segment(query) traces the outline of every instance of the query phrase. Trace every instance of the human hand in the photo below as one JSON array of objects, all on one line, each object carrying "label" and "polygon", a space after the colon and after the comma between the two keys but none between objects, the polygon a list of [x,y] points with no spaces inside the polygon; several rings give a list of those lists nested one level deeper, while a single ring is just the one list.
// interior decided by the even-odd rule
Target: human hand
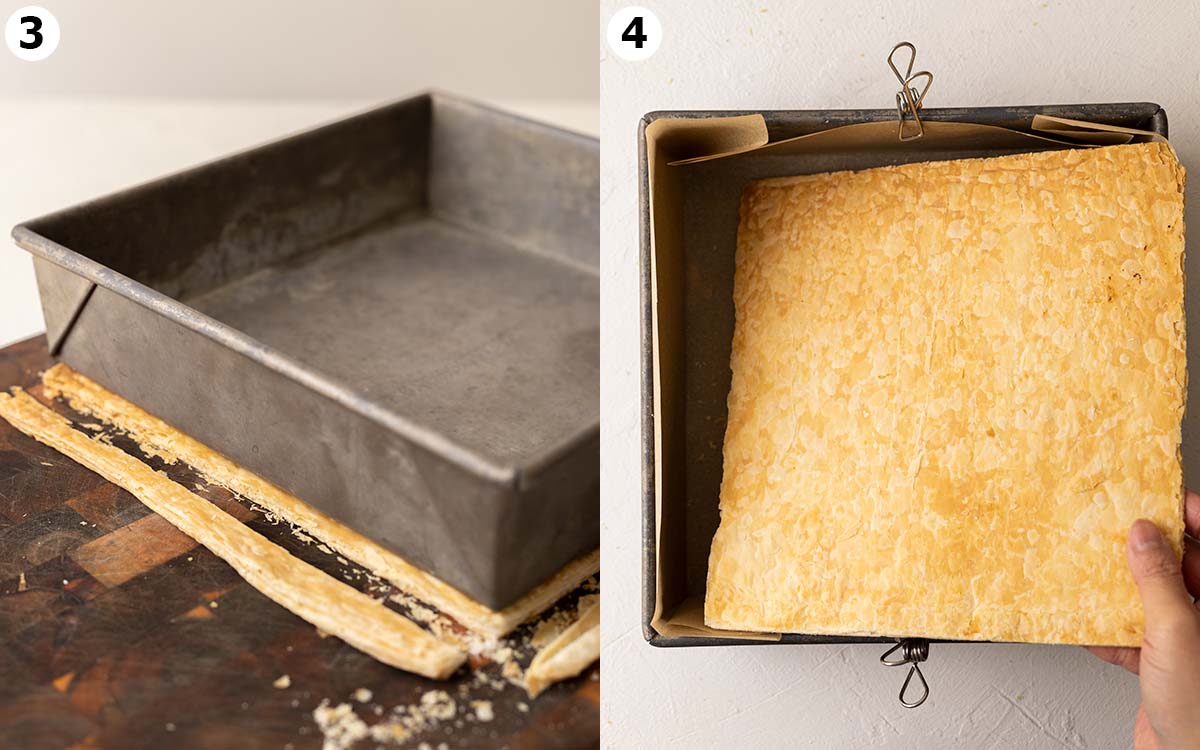
[{"label": "human hand", "polygon": [[1189,490],[1185,494],[1185,540],[1182,566],[1158,528],[1149,520],[1139,519],[1130,529],[1126,555],[1145,610],[1145,632],[1141,648],[1094,647],[1087,649],[1100,658],[1139,675],[1142,697],[1134,728],[1134,750],[1171,750],[1200,748],[1200,612],[1191,597],[1200,595],[1200,543],[1191,537],[1200,536],[1200,495]]}]

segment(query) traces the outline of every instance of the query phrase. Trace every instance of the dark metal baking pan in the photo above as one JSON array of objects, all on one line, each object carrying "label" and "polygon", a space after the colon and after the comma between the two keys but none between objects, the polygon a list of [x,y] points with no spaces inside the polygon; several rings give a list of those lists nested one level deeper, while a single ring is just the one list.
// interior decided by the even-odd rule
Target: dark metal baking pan
[{"label": "dark metal baking pan", "polygon": [[505,606],[598,543],[598,142],[441,94],[427,93],[17,226],[13,238],[33,255],[51,349],[59,359],[494,609]]},{"label": "dark metal baking pan", "polygon": [[[852,123],[896,120],[896,109],[883,110],[705,111],[654,112],[643,116],[639,130],[639,173],[641,229],[641,306],[643,566],[643,635],[652,645],[673,647],[778,643],[865,643],[894,641],[876,637],[783,634],[779,642],[700,636],[666,638],[651,626],[659,577],[664,575],[673,593],[664,610],[686,601],[703,601],[710,543],[719,521],[718,503],[730,376],[729,361],[734,321],[732,294],[734,256],[740,195],[747,182],[770,177],[871,167],[908,162],[998,155],[1014,151],[983,148],[966,151],[935,151],[921,147],[919,140],[872,152],[842,151],[804,157],[751,153],[687,166],[678,179],[682,192],[681,315],[666,332],[680,355],[662,367],[675,367],[682,391],[678,413],[654,413],[654,361],[646,125],[662,118],[708,118],[762,113],[772,142]],[[1047,106],[921,109],[923,121],[964,121],[1027,130],[1033,115],[1044,114],[1152,131],[1167,136],[1166,113],[1155,103],[1122,103]],[[675,432],[685,437],[679,444],[664,445],[663,455],[655,457],[655,419],[672,421]],[[664,474],[672,473],[675,492],[663,494],[664,518],[656,518],[656,459],[662,462]],[[665,554],[659,568],[656,526],[661,519]]]}]

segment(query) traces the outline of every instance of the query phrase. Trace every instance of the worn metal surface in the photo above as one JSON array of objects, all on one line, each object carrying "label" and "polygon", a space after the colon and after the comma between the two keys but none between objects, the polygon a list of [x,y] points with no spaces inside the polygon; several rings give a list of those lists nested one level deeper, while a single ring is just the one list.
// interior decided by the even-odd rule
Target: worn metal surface
[{"label": "worn metal surface", "polygon": [[[681,524],[673,531],[683,536],[684,559],[664,559],[661,563],[686,577],[686,596],[703,598],[709,548],[719,521],[718,503],[730,376],[729,361],[734,321],[732,291],[739,199],[746,182],[769,177],[871,167],[906,162],[1011,154],[984,146],[972,151],[940,151],[927,148],[918,140],[871,152],[840,152],[801,157],[753,153],[689,166],[682,182],[683,319],[674,323],[682,342],[683,414],[673,416],[681,421],[685,444],[663,454],[662,461],[678,461],[665,470],[680,472],[687,490],[683,498],[664,498],[664,502],[682,503]],[[641,230],[642,509],[643,521],[643,636],[655,646],[749,645],[769,642],[700,637],[665,638],[651,627],[658,567],[656,519],[653,372],[649,214],[644,128],[649,123],[662,118],[704,118],[750,114],[746,111],[651,112],[643,117],[639,131],[639,174]],[[1123,103],[1047,106],[922,109],[923,121],[965,121],[1025,129],[1037,113],[1148,130],[1167,135],[1166,114],[1156,103]],[[895,109],[763,111],[772,142],[851,123],[896,120]],[[780,643],[844,643],[885,641],[891,639],[784,634]]]},{"label": "worn metal surface", "polygon": [[504,606],[598,543],[598,146],[597,141],[441,95],[422,95],[18,226],[14,238],[34,255],[46,323],[63,361],[495,609]]}]

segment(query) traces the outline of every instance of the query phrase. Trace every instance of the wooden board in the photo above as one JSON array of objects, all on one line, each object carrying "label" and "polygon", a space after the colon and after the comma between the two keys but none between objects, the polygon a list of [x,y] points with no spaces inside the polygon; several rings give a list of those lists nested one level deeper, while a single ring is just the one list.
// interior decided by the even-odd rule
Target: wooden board
[{"label": "wooden board", "polygon": [[[457,703],[456,717],[432,725],[399,747],[446,744],[450,748],[583,748],[599,746],[599,666],[530,700],[523,690],[502,680],[499,665],[475,659],[485,678],[466,668],[448,682],[435,682],[387,667],[333,638],[322,638],[314,628],[263,597],[220,560],[149,511],[132,496],[0,421],[0,746],[27,748],[222,748],[321,748],[324,738],[312,715],[318,705],[348,703],[368,726],[385,720],[394,707],[417,704],[428,691],[445,690]],[[362,574],[226,493],[187,475],[187,467],[171,467],[169,474],[307,561],[353,582]],[[0,389],[20,384],[36,393],[41,371],[51,364],[42,336],[0,350]],[[494,718],[484,722],[469,704],[476,699],[490,701]],[[524,667],[533,656],[533,647],[522,647],[517,658]],[[368,738],[347,747],[392,746]],[[372,697],[361,704],[353,695],[363,687]],[[286,673],[291,686],[279,689],[272,684]],[[530,625],[515,635],[518,643],[528,639]],[[574,607],[572,595],[562,605]]]}]

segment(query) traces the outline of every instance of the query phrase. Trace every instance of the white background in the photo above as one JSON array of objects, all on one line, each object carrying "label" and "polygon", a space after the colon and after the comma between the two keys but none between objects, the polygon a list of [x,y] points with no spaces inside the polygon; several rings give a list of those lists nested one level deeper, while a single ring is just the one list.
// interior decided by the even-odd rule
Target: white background
[{"label": "white background", "polygon": [[[1186,166],[1200,168],[1200,59],[1195,36],[1200,26],[1200,6],[1193,2],[897,2],[642,0],[662,21],[664,40],[656,55],[644,62],[625,62],[612,53],[602,54],[602,549],[604,574],[602,704],[605,748],[1127,748],[1139,696],[1137,680],[1073,647],[935,644],[926,670],[933,692],[928,704],[914,711],[899,707],[895,695],[904,674],[878,665],[879,646],[781,646],[696,649],[653,649],[640,633],[639,338],[636,130],[640,115],[656,109],[893,107],[897,84],[884,60],[894,43],[910,39],[918,48],[917,69],[928,68],[936,75],[927,103],[931,107],[1156,100],[1169,112],[1172,141]],[[602,0],[601,27],[625,3]],[[1187,214],[1191,227],[1200,227],[1195,199]],[[1193,309],[1188,328],[1200,331]]]},{"label": "white background", "polygon": [[[333,2],[329,1],[246,0],[187,3],[150,1],[43,0],[62,26],[60,46],[50,58],[34,63],[20,61],[0,46],[0,144],[0,347],[44,329],[30,259],[7,238],[16,223],[228,153],[432,87],[476,98],[583,132],[596,134],[599,108],[595,50],[597,21],[595,3],[551,0],[515,0],[501,4],[459,0]],[[0,22],[22,2],[0,7]]]},{"label": "white background", "polygon": [[[594,59],[595,3],[551,0],[509,0],[499,3],[470,0],[209,0],[205,2],[163,2],[159,0],[36,0],[59,20],[62,41],[52,58],[34,66],[7,55],[0,63],[0,91],[10,95],[173,96],[280,98],[378,98],[421,87],[446,88],[465,95],[496,98],[594,98],[597,86]],[[12,0],[0,6],[0,22],[24,3]]]}]

